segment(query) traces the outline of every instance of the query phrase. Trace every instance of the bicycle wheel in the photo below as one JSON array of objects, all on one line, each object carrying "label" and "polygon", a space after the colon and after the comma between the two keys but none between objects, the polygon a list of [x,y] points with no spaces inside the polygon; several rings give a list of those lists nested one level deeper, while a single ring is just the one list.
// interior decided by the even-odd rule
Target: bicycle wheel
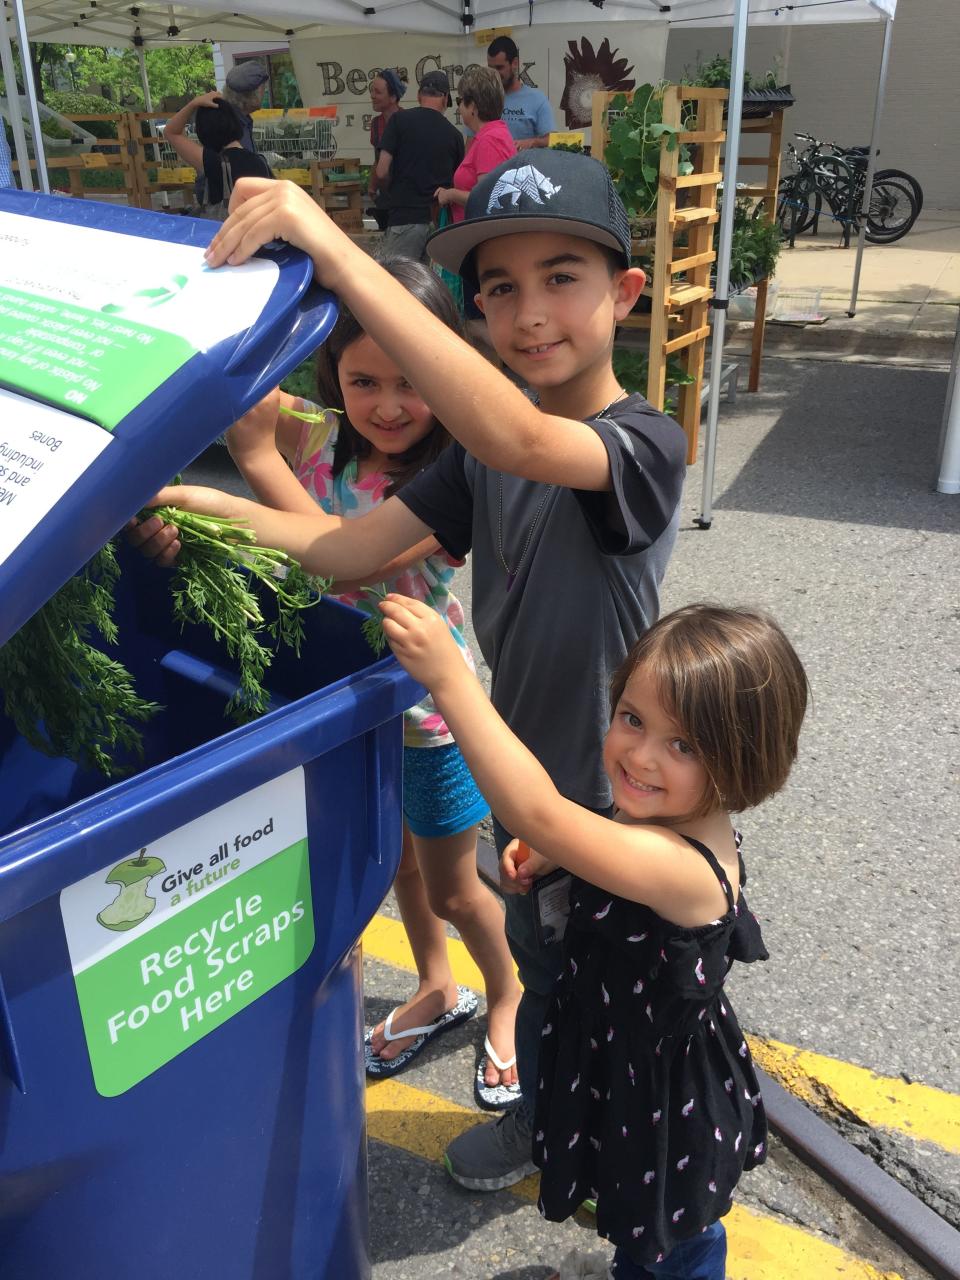
[{"label": "bicycle wheel", "polygon": [[874,243],[891,243],[905,236],[912,227],[918,215],[917,205],[911,187],[897,180],[888,178],[873,183],[866,227],[866,239]]},{"label": "bicycle wheel", "polygon": [[814,171],[815,180],[819,191],[830,208],[833,219],[841,224],[846,241],[856,224],[858,205],[858,191],[862,190],[862,176],[842,158],[836,155],[822,155],[817,158]]},{"label": "bicycle wheel", "polygon": [[822,208],[822,198],[818,189],[810,177],[804,174],[798,174],[781,181],[778,190],[776,219],[780,226],[783,237],[788,239],[811,229],[819,216]]},{"label": "bicycle wheel", "polygon": [[923,190],[920,184],[915,178],[903,171],[896,169],[884,169],[876,172],[874,176],[874,182],[886,179],[893,179],[906,184],[910,187],[917,207],[918,214],[922,211],[924,196]]}]

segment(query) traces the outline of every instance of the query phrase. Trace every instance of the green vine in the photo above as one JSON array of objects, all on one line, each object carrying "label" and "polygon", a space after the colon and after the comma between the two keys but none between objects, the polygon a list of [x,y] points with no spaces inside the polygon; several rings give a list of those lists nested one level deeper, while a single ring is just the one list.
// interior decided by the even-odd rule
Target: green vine
[{"label": "green vine", "polygon": [[604,159],[631,220],[650,218],[655,208],[659,191],[660,152],[664,148],[670,152],[679,150],[678,173],[683,176],[693,171],[689,149],[677,140],[681,128],[664,123],[662,115],[664,85],[645,84],[635,88],[631,101],[623,94],[617,94],[610,102],[609,111],[618,115],[609,124],[609,139],[604,154]]}]

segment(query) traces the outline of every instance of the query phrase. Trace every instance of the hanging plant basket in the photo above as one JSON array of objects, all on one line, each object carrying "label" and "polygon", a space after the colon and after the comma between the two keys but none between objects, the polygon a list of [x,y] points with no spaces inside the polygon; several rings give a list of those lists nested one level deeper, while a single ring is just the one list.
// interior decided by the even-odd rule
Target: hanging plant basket
[{"label": "hanging plant basket", "polygon": [[742,119],[748,119],[763,118],[775,110],[782,110],[795,104],[795,98],[789,85],[785,85],[770,89],[753,89],[745,91],[743,96]]}]

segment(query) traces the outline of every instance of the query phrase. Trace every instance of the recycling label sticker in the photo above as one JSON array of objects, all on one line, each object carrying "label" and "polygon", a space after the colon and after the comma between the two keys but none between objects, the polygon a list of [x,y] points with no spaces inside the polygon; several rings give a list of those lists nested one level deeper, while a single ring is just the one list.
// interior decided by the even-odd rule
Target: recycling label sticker
[{"label": "recycling label sticker", "polygon": [[251,326],[262,312],[280,276],[277,264],[259,258],[236,268],[213,270],[206,265],[201,248],[0,211],[0,371],[0,383],[71,411],[110,430],[198,351],[206,351],[225,338]]},{"label": "recycling label sticker", "polygon": [[61,891],[60,906],[95,1085],[102,1097],[122,1094],[217,1028],[301,967],[312,952],[315,938],[310,881],[303,769],[297,769],[191,822]]}]

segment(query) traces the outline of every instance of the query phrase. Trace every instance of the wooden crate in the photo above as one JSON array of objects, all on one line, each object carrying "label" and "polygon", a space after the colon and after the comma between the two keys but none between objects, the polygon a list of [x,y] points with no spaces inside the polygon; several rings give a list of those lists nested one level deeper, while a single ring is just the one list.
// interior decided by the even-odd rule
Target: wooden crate
[{"label": "wooden crate", "polygon": [[[328,214],[336,224],[349,233],[362,232],[363,226],[364,186],[360,179],[360,159],[339,157],[333,160],[313,160],[310,165],[311,190],[314,199]],[[333,174],[349,176],[334,179]]]}]

